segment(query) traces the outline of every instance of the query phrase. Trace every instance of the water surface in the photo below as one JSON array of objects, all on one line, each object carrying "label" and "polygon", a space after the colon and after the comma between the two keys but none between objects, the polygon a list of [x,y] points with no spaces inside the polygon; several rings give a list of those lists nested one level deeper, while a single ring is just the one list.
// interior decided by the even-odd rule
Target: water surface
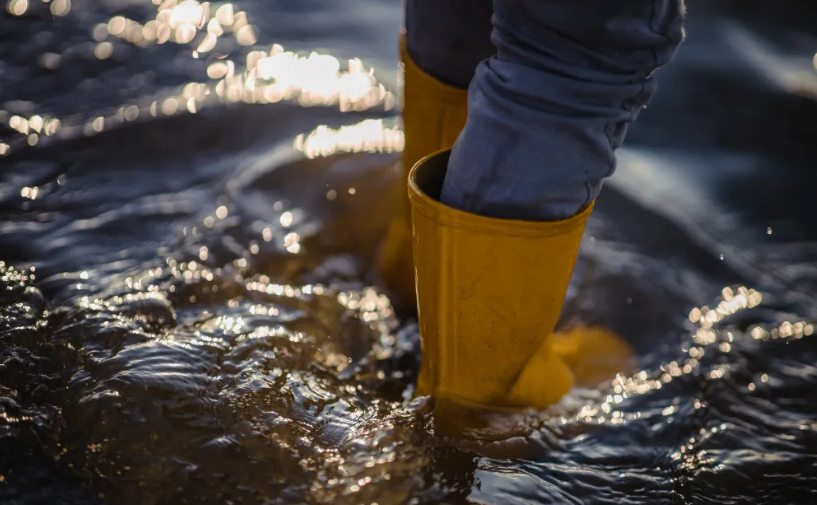
[{"label": "water surface", "polygon": [[0,503],[98,504],[261,503],[417,504],[424,503],[812,503],[817,487],[817,347],[814,338],[817,237],[813,210],[817,96],[815,14],[807,2],[689,1],[688,37],[675,63],[660,73],[660,93],[635,128],[589,224],[562,323],[599,323],[619,331],[639,352],[640,371],[595,388],[578,389],[549,411],[506,418],[504,440],[459,442],[438,434],[427,400],[410,400],[419,362],[419,338],[413,320],[399,317],[371,273],[372,257],[398,194],[400,132],[396,42],[402,8],[397,0],[238,0],[230,4],[137,0],[12,0],[0,18],[0,404]]}]

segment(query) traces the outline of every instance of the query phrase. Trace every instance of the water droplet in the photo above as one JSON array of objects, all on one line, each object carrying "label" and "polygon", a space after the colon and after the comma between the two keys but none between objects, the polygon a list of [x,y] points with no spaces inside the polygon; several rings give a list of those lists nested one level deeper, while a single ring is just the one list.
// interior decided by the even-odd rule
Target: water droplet
[{"label": "water droplet", "polygon": [[107,24],[103,23],[98,23],[94,28],[92,32],[92,36],[95,41],[100,42],[104,41],[109,35]]},{"label": "water droplet", "polygon": [[124,116],[127,121],[132,121],[138,118],[139,112],[139,108],[135,105],[131,105],[126,108],[124,112]]},{"label": "water droplet", "polygon": [[162,102],[161,107],[161,112],[165,115],[171,115],[175,114],[178,110],[179,105],[177,100],[171,97]]},{"label": "water droplet", "polygon": [[101,132],[104,128],[105,122],[104,118],[100,116],[94,119],[91,125],[94,132]]},{"label": "water droplet", "polygon": [[120,35],[124,32],[126,25],[126,21],[124,17],[120,16],[115,16],[108,21],[107,27],[107,31],[112,35],[116,36]]},{"label": "water droplet", "polygon": [[257,37],[252,26],[246,25],[239,29],[236,35],[236,39],[239,44],[243,46],[249,46],[255,44],[257,41]]},{"label": "water droplet", "polygon": [[292,224],[293,220],[293,215],[292,213],[287,211],[283,213],[280,217],[280,221],[281,225],[285,227],[289,227]]},{"label": "water droplet", "polygon": [[216,11],[215,17],[221,25],[226,26],[231,26],[234,21],[234,9],[232,3],[228,3],[219,7]]},{"label": "water droplet", "polygon": [[7,5],[7,11],[11,14],[15,16],[22,16],[27,10],[29,5],[27,0],[11,0]]},{"label": "water droplet", "polygon": [[293,232],[286,235],[284,239],[284,246],[289,253],[296,254],[300,251],[301,247],[299,243],[300,237],[298,234]]},{"label": "water droplet", "polygon": [[68,14],[71,8],[71,0],[53,0],[50,7],[50,10],[53,15],[59,17],[64,16]]},{"label": "water droplet", "polygon": [[110,42],[102,42],[96,45],[94,50],[94,54],[97,59],[103,60],[107,59],[112,55],[113,47]]},{"label": "water droplet", "polygon": [[217,40],[217,36],[209,32],[201,42],[197,48],[196,51],[200,53],[208,52],[214,48],[216,44]]},{"label": "water droplet", "polygon": [[189,23],[184,23],[177,27],[173,33],[174,41],[180,44],[184,44],[188,43],[193,40],[197,32],[196,27]]}]

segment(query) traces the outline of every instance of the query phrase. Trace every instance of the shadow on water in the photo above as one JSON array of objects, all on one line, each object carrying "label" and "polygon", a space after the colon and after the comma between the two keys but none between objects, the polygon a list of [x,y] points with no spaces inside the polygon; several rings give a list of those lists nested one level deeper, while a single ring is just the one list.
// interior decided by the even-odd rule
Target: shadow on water
[{"label": "shadow on water", "polygon": [[590,222],[562,323],[598,323],[615,329],[638,348],[641,371],[589,389],[577,389],[546,413],[524,413],[501,420],[508,435],[500,440],[451,440],[440,434],[426,399],[410,400],[420,357],[416,325],[396,316],[387,295],[372,285],[371,260],[400,193],[398,160],[403,141],[396,117],[395,40],[402,8],[397,1],[237,2],[204,6],[196,2],[12,0],[0,20],[0,354],[0,503],[237,503],[493,503],[812,503],[817,487],[817,349],[814,342],[817,233],[810,209],[814,186],[816,20],[808,2],[690,1],[689,36],[674,65],[661,72],[661,93],[633,131]]}]

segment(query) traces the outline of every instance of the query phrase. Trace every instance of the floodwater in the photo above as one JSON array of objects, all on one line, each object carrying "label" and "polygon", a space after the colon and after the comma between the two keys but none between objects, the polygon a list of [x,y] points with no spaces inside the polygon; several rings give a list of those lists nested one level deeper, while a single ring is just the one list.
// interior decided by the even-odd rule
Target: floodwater
[{"label": "floodwater", "polygon": [[233,4],[138,0],[11,0],[0,18],[0,405],[0,504],[278,504],[813,503],[817,497],[817,265],[814,168],[817,134],[817,14],[809,1],[689,0],[688,38],[673,65],[660,73],[660,93],[630,135],[617,174],[607,185],[589,225],[563,321],[613,327],[639,351],[640,370],[594,388],[576,390],[549,411],[507,417],[500,437],[455,440],[438,433],[427,399],[411,400],[420,342],[412,319],[399,317],[371,274],[372,255],[394,206],[403,138],[400,129],[396,45],[401,13],[399,0],[235,0]]}]

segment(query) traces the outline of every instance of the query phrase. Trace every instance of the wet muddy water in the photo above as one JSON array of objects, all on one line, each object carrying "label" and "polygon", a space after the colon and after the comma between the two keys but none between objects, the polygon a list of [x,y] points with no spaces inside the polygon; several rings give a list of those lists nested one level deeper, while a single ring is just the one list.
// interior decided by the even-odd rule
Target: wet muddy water
[{"label": "wet muddy water", "polygon": [[817,15],[808,1],[689,1],[688,37],[673,65],[661,71],[659,95],[638,122],[590,221],[562,321],[612,327],[638,350],[639,371],[592,388],[576,389],[550,411],[509,416],[499,440],[453,440],[438,432],[428,399],[411,399],[421,351],[415,323],[397,312],[370,271],[375,248],[393,211],[400,184],[399,83],[396,46],[402,8],[398,0],[236,0],[232,4],[138,0],[10,0],[0,20],[0,502],[12,504],[247,504],[812,503],[817,497],[817,308],[817,221],[814,216],[817,121]]}]

